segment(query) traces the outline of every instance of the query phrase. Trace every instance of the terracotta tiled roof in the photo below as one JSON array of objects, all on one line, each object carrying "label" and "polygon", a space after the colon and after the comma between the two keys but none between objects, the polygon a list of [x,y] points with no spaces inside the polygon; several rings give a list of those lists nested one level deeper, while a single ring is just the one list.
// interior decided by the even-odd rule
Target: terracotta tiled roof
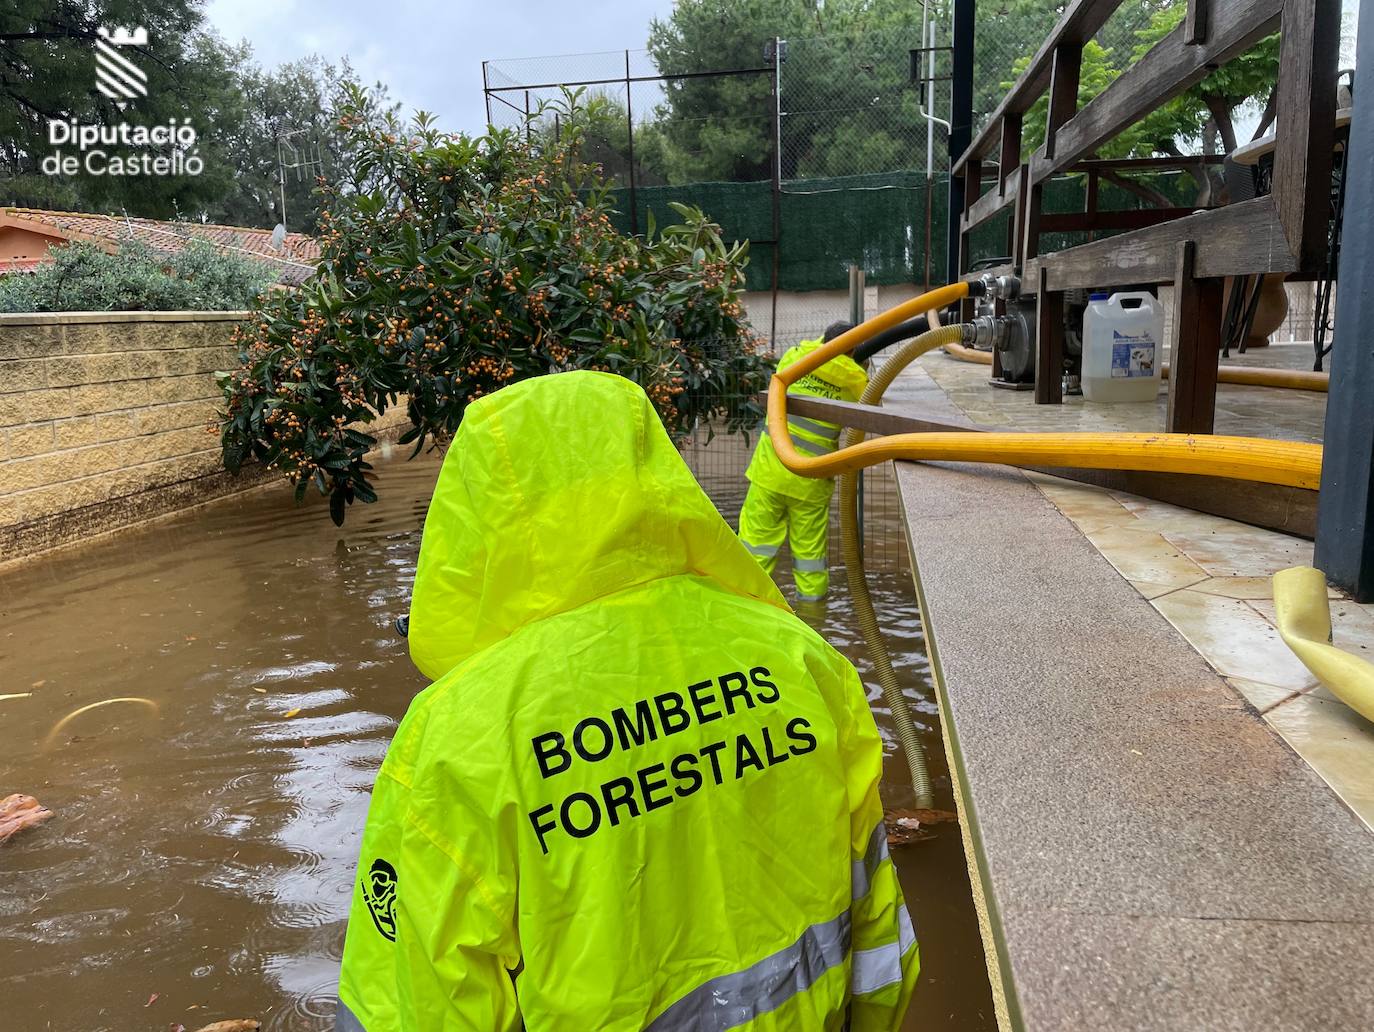
[{"label": "terracotta tiled roof", "polygon": [[12,273],[33,273],[45,259],[39,258],[6,258],[0,257],[0,276]]},{"label": "terracotta tiled roof", "polygon": [[270,230],[197,223],[166,221],[143,218],[11,207],[2,207],[0,213],[9,224],[31,223],[36,231],[77,239],[89,239],[112,249],[132,237],[159,251],[173,253],[182,249],[190,238],[202,239],[227,251],[269,264],[279,271],[278,282],[297,285],[312,273],[320,257],[319,242],[304,233],[287,233],[280,250],[272,246]]}]

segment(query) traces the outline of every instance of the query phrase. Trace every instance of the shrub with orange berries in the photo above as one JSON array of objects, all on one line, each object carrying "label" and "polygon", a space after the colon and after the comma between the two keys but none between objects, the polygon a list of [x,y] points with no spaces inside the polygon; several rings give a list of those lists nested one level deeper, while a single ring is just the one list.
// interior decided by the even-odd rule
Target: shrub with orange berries
[{"label": "shrub with orange berries", "polygon": [[339,127],[356,135],[357,162],[342,182],[321,185],[327,208],[319,271],[298,290],[265,296],[238,332],[239,368],[222,375],[221,442],[225,467],[234,472],[252,458],[283,473],[301,495],[312,485],[331,496],[331,515],[341,524],[348,504],[376,499],[365,456],[374,439],[358,428],[393,406],[404,404],[412,426],[401,439],[419,449],[449,441],[470,402],[521,378],[573,369],[606,369],[642,384],[671,434],[682,439],[701,423],[748,433],[763,416],[753,397],[766,387],[770,368],[739,304],[748,244],[725,244],[717,227],[699,210],[675,205],[680,222],[639,236],[623,236],[610,225],[607,182],[581,161],[576,99],[570,96],[561,140],[544,133],[495,130],[480,138],[441,132],[423,112],[404,127],[364,90],[352,91]]}]

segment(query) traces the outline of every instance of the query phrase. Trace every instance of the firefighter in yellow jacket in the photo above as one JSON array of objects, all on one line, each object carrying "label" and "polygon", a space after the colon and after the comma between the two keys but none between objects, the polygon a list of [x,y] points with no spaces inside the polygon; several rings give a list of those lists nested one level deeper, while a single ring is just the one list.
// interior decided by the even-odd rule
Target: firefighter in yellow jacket
[{"label": "firefighter in yellow jacket", "polygon": [[361,851],[340,980],[339,1032],[574,1032],[723,1032],[727,1030],[891,1032],[899,1027],[918,970],[918,950],[888,849],[878,791],[883,748],[853,667],[796,617],[701,492],[642,391],[628,380],[602,373],[568,372],[515,384],[471,405],[449,451],[426,519],[410,614],[410,656],[433,683],[412,702],[377,777]]},{"label": "firefighter in yellow jacket", "polygon": [[[828,559],[829,507],[835,484],[829,478],[808,478],[789,471],[778,458],[766,433],[761,435],[745,474],[751,483],[738,521],[739,538],[768,574],[773,572],[783,542],[790,542],[794,580],[800,601],[817,601],[824,597],[829,585]],[[867,384],[867,373],[847,355],[841,354],[788,388],[788,394],[858,402]],[[793,414],[788,416],[788,431],[798,450],[811,455],[825,455],[839,448],[840,426]],[[837,322],[828,327],[822,339],[802,341],[784,354],[778,364],[779,371],[853,327],[849,322]]]}]

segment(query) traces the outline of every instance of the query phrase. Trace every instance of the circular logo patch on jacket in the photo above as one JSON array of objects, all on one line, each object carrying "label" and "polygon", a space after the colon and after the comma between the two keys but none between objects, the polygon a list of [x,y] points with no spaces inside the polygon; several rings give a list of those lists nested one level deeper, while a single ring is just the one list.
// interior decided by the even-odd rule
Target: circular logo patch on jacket
[{"label": "circular logo patch on jacket", "polygon": [[361,879],[361,890],[363,898],[378,930],[386,940],[394,942],[396,938],[395,908],[397,884],[397,872],[389,862],[379,857],[374,860],[369,870]]}]

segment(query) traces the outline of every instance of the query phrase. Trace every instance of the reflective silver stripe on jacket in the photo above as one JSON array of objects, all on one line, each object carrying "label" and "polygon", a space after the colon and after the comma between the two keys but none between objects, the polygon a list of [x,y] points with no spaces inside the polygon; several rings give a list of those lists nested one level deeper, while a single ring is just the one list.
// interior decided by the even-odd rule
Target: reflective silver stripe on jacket
[{"label": "reflective silver stripe on jacket", "polygon": [[851,992],[855,995],[871,993],[902,981],[903,975],[903,958],[917,940],[905,905],[898,905],[899,936],[898,940],[881,946],[854,952],[851,970]]},{"label": "reflective silver stripe on jacket", "polygon": [[851,861],[852,898],[855,902],[868,895],[873,878],[882,862],[890,856],[886,824],[881,819],[870,837],[864,859]]},{"label": "reflective silver stripe on jacket", "polygon": [[800,450],[816,455],[825,455],[836,451],[836,444],[822,445],[800,436],[795,433],[789,434],[794,445]]},{"label": "reflective silver stripe on jacket", "polygon": [[842,964],[850,949],[851,917],[848,909],[832,920],[809,927],[796,942],[740,971],[709,980],[676,1001],[650,1023],[645,1032],[725,1032],[779,1008],[796,995],[808,990],[828,971]]},{"label": "reflective silver stripe on jacket", "polygon": [[755,545],[741,539],[741,542],[752,555],[766,557],[776,556],[781,545]]},{"label": "reflective silver stripe on jacket", "polygon": [[794,558],[793,563],[794,570],[804,572],[823,572],[827,570],[827,559],[823,558],[815,559],[800,559]]},{"label": "reflective silver stripe on jacket", "polygon": [[833,440],[839,440],[840,430],[838,426],[829,425],[797,415],[790,415],[787,420],[790,426]]},{"label": "reflective silver stripe on jacket", "polygon": [[340,998],[335,1016],[334,1032],[366,1032],[365,1028],[347,1005]]}]

